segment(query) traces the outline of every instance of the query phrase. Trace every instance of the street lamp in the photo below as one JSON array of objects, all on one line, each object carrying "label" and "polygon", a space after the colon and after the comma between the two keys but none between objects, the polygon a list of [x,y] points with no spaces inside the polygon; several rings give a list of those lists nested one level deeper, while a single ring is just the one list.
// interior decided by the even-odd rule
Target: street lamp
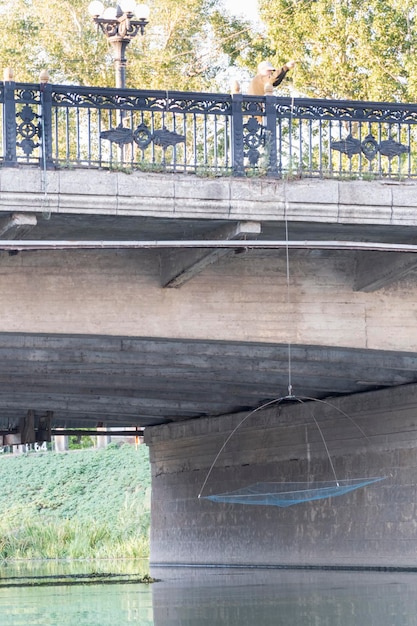
[{"label": "street lamp", "polygon": [[[126,83],[126,48],[130,41],[139,33],[143,35],[148,22],[149,12],[149,7],[144,4],[140,4],[136,5],[135,0],[120,0],[116,7],[111,7],[105,8],[103,4],[100,0],[93,0],[89,5],[88,10],[94,21],[102,31],[112,45],[115,66],[116,88],[124,88]],[[136,14],[137,19],[134,18]]]}]

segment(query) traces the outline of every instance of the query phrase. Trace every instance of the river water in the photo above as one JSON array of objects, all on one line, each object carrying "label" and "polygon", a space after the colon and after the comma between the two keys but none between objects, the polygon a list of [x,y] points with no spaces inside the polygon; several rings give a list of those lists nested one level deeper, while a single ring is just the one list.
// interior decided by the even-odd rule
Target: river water
[{"label": "river water", "polygon": [[[74,566],[79,574],[92,571],[91,564],[39,564],[0,565],[0,626],[123,626],[134,624],[149,626],[281,626],[414,626],[417,622],[417,573],[359,572],[213,568],[207,569],[172,568],[151,570],[151,574],[161,580],[150,584],[137,583],[56,585],[56,574],[74,573]],[[146,563],[124,562],[111,563],[107,562],[94,565],[94,572],[113,572],[142,573],[147,571]],[[27,586],[30,582],[39,580],[53,583],[45,586]]]}]

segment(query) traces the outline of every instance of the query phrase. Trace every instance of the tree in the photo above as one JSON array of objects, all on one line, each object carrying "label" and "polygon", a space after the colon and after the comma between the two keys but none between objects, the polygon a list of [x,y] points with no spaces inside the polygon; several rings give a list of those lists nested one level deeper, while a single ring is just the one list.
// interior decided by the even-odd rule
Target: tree
[{"label": "tree", "polygon": [[[50,72],[53,82],[67,82],[79,84],[102,84],[110,80],[111,73],[106,42],[98,37],[86,11],[86,4],[80,0],[16,0],[4,3],[0,15],[0,25],[2,32],[2,39],[0,43],[0,61],[3,67],[12,67],[17,81],[36,82],[40,71],[45,68]],[[108,61],[107,66],[102,62],[103,57]]]},{"label": "tree", "polygon": [[130,45],[131,47],[128,68],[128,83],[139,88],[190,90],[200,91],[210,88],[217,69],[204,61],[210,44],[210,17],[213,6],[219,0],[184,0],[180,3],[175,0],[155,0],[145,37],[141,39],[136,38]]},{"label": "tree", "polygon": [[291,75],[294,88],[302,94],[316,97],[373,100],[378,101],[415,101],[417,93],[417,71],[415,61],[417,42],[417,2],[413,0],[370,0],[366,3],[361,0],[260,0],[260,14],[266,26],[268,45],[274,52],[272,59],[277,65],[292,56],[298,63]]},{"label": "tree", "polygon": [[[314,97],[415,102],[417,94],[417,66],[415,62],[417,43],[417,0],[321,0],[259,0],[261,16],[266,30],[258,29],[251,24],[228,15],[221,8],[221,0],[152,0],[150,21],[142,38],[139,34],[128,46],[127,87],[204,91],[229,89],[221,78],[227,66],[253,73],[258,61],[267,58],[279,66],[292,57],[298,61],[296,67],[288,76],[282,87],[293,85],[295,92]],[[0,26],[3,32],[0,47],[0,61],[3,67],[13,67],[17,81],[36,82],[42,68],[48,69],[52,82],[105,86],[114,86],[114,69],[111,48],[105,37],[92,22],[87,12],[88,0],[0,0]]]},{"label": "tree", "polygon": [[[0,25],[3,37],[0,46],[0,61],[3,67],[13,67],[16,81],[36,81],[42,68],[48,68],[52,82],[88,85],[114,86],[114,71],[111,47],[102,33],[98,32],[88,13],[88,0],[16,0],[0,2]],[[128,45],[127,86],[140,88],[205,90],[213,86],[218,64],[205,63],[205,58],[211,47],[211,28],[210,21],[213,10],[220,0],[184,0],[180,3],[175,0],[154,0],[151,7],[150,20],[143,37],[139,35]]]},{"label": "tree", "polygon": [[227,65],[239,68],[247,68],[252,73],[258,62],[258,57],[271,55],[274,51],[268,47],[265,37],[250,22],[236,18],[220,11],[214,11],[211,21],[215,36],[215,40],[222,51],[227,57]]}]

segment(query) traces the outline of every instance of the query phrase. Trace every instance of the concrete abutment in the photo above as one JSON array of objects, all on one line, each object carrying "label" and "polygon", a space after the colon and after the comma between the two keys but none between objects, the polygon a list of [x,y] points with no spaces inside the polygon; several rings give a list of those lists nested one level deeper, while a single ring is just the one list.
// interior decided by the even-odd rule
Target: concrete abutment
[{"label": "concrete abutment", "polygon": [[323,433],[338,479],[384,477],[382,481],[341,496],[297,504],[287,508],[217,503],[198,497],[213,461],[229,435],[246,415],[238,414],[160,426],[145,431],[145,440],[150,449],[152,472],[152,517],[151,562],[154,566],[168,565],[213,566],[292,566],[417,568],[416,529],[417,525],[417,385],[410,385],[331,400],[327,403],[283,403],[263,411],[256,412],[242,423],[220,454],[201,495],[224,493],[257,482],[285,482],[326,481],[335,478],[315,420]]}]

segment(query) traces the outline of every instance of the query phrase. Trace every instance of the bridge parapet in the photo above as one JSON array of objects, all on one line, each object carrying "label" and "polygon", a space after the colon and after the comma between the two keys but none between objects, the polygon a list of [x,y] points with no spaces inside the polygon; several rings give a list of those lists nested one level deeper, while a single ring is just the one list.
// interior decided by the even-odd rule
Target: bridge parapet
[{"label": "bridge parapet", "polygon": [[417,178],[416,150],[417,146],[417,105],[408,104],[329,100],[229,94],[107,89],[94,87],[3,82],[0,89],[0,101],[3,123],[1,159],[5,165],[32,164],[45,168],[74,166],[171,172],[198,173],[208,175],[264,175],[272,177]]}]

